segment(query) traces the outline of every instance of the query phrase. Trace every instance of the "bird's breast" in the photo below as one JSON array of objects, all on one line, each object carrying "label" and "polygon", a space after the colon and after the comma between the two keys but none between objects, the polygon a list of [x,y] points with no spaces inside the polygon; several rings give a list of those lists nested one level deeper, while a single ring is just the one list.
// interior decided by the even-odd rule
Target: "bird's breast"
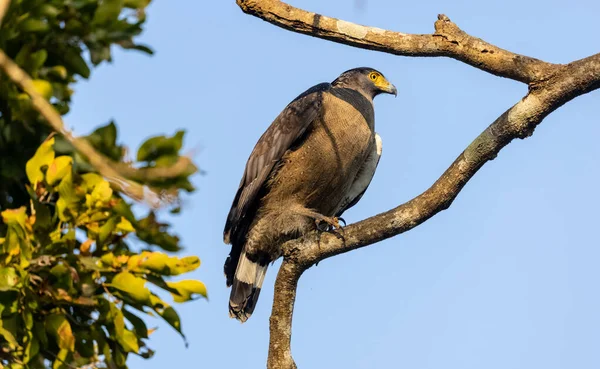
[{"label": "bird's breast", "polygon": [[325,215],[333,215],[340,200],[349,189],[374,142],[373,133],[363,111],[359,110],[352,104],[331,94],[323,94],[323,112],[313,123],[298,146],[285,154],[278,170],[270,184],[270,198],[275,201],[293,198],[295,202],[316,210]]}]

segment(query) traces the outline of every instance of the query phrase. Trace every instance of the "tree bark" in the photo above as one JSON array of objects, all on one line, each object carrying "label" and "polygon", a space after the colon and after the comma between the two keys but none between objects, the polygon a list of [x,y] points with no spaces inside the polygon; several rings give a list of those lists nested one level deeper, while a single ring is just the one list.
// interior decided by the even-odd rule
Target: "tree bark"
[{"label": "tree bark", "polygon": [[600,53],[565,65],[553,64],[505,50],[465,33],[445,15],[438,15],[434,33],[426,35],[408,34],[359,25],[296,8],[277,0],[236,0],[244,12],[288,30],[356,47],[405,56],[435,57],[443,56],[455,59],[492,74],[526,83],[529,87],[528,94],[507,110],[493,122],[468,146],[430,188],[415,198],[388,211],[343,228],[343,239],[329,233],[311,233],[300,239],[288,242],[282,246],[284,259],[275,284],[275,293],[271,318],[268,368],[287,369],[296,367],[291,354],[291,332],[293,311],[298,280],[304,271],[324,259],[366,246],[408,231],[449,207],[465,185],[483,165],[495,158],[500,151],[514,139],[530,137],[544,118],[564,104],[578,96],[600,88]]}]

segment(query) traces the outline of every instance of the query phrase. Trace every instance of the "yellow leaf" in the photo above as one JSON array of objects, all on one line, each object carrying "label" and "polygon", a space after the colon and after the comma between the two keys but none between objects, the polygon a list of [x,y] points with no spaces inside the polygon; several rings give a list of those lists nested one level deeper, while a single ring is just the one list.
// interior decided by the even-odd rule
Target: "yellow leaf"
[{"label": "yellow leaf", "polygon": [[71,326],[65,316],[57,314],[53,314],[46,317],[46,329],[50,335],[52,335],[56,340],[58,345],[61,349],[70,351],[74,351],[75,343],[75,338],[72,332]]},{"label": "yellow leaf", "polygon": [[119,290],[137,303],[146,304],[150,301],[151,292],[145,287],[146,280],[135,276],[128,272],[121,272],[114,277],[109,285]]},{"label": "yellow leaf", "polygon": [[131,256],[130,256],[128,261],[127,262],[127,268],[130,270],[136,270],[139,266],[140,265],[142,260],[143,260],[143,256],[141,255],[133,255]]},{"label": "yellow leaf", "polygon": [[51,98],[53,94],[53,91],[51,83],[45,80],[37,79],[33,80],[32,81],[33,86],[35,90],[35,91],[47,100]]},{"label": "yellow leaf", "polygon": [[58,65],[60,66],[55,66],[53,67],[49,70],[51,74],[63,80],[67,78],[68,74],[67,70],[64,66]]},{"label": "yellow leaf", "polygon": [[0,268],[0,291],[6,291],[12,289],[16,286],[19,281],[19,278],[16,273],[14,268]]},{"label": "yellow leaf", "polygon": [[104,180],[101,176],[95,173],[86,173],[81,176],[83,180],[82,184],[87,192],[89,192],[94,189],[93,188]]},{"label": "yellow leaf", "polygon": [[130,352],[137,353],[139,350],[139,345],[137,337],[133,332],[126,329],[125,328],[122,335],[118,336],[117,339],[120,344],[126,352]]},{"label": "yellow leaf", "polygon": [[107,254],[103,254],[100,258],[100,260],[104,265],[111,266],[115,266],[115,258],[113,254],[114,253],[105,253]]},{"label": "yellow leaf", "polygon": [[127,255],[118,255],[116,259],[117,263],[122,264],[126,264],[128,262],[129,258],[129,256]]},{"label": "yellow leaf", "polygon": [[109,201],[111,197],[113,192],[108,182],[104,180],[97,184],[94,188],[91,194],[91,205],[93,206],[100,207],[104,204]]},{"label": "yellow leaf", "polygon": [[64,177],[71,172],[72,164],[72,158],[69,156],[59,156],[54,159],[50,164],[46,173],[46,179],[49,185],[53,185]]},{"label": "yellow leaf", "polygon": [[17,226],[25,230],[27,218],[26,209],[27,207],[23,206],[17,209],[9,209],[1,212],[3,223],[9,226]]},{"label": "yellow leaf", "polygon": [[65,349],[61,349],[55,359],[52,366],[52,369],[64,369],[68,368],[68,366],[64,364],[67,362],[68,358],[69,350]]},{"label": "yellow leaf", "polygon": [[41,170],[42,166],[48,165],[54,160],[55,154],[53,148],[54,142],[54,138],[50,138],[40,145],[33,157],[26,163],[26,173],[29,180],[31,184],[35,187],[37,183],[43,180],[44,176]]},{"label": "yellow leaf", "polygon": [[121,221],[117,224],[116,229],[124,233],[135,232],[135,230],[132,225],[128,220],[123,217],[121,217]]},{"label": "yellow leaf", "polygon": [[145,253],[141,255],[145,257],[140,266],[156,273],[164,275],[179,275],[197,269],[200,265],[200,261],[198,257],[194,256],[182,257],[184,258],[171,257],[160,252],[153,252],[151,253]]},{"label": "yellow leaf", "polygon": [[206,286],[202,282],[195,280],[185,280],[177,282],[167,282],[167,285],[178,292],[178,294],[172,293],[175,302],[185,302],[194,299],[195,295],[200,295],[206,298],[207,294]]}]

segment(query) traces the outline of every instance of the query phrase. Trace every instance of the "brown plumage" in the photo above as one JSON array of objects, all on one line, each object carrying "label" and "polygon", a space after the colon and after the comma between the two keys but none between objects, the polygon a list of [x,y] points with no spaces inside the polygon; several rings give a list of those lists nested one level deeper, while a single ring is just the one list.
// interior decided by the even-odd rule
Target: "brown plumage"
[{"label": "brown plumage", "polygon": [[268,264],[280,257],[280,245],[315,229],[317,223],[322,222],[338,227],[336,218],[360,199],[370,182],[381,154],[381,141],[374,131],[373,98],[380,93],[396,93],[396,88],[385,79],[382,74],[370,68],[356,68],[343,73],[333,82],[316,85],[299,96],[286,107],[261,137],[251,154],[227,219],[224,234],[224,241],[233,245],[225,264],[226,284],[232,287],[229,305],[230,315],[244,322],[253,313]]}]

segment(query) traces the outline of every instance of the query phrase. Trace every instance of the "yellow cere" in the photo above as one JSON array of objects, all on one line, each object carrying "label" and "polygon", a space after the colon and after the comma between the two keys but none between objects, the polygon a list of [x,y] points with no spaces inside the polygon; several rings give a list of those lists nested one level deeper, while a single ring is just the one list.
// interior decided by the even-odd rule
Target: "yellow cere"
[{"label": "yellow cere", "polygon": [[379,73],[375,72],[370,72],[369,77],[373,82],[375,86],[382,88],[386,88],[389,86],[389,82]]}]

